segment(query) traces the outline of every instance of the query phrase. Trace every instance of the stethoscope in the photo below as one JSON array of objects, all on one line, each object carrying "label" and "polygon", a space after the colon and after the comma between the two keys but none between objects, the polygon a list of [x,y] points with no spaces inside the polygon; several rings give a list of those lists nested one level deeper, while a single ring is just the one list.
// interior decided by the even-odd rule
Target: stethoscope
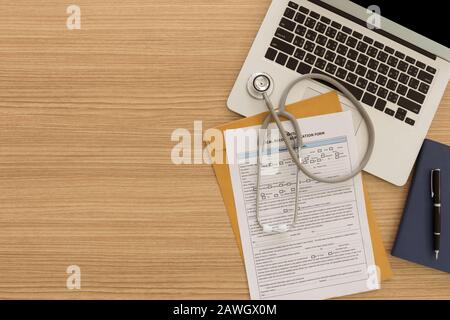
[{"label": "stethoscope", "polygon": [[[351,179],[362,171],[370,159],[374,146],[375,133],[373,124],[367,112],[359,101],[342,85],[334,79],[328,76],[320,74],[308,74],[301,76],[292,82],[285,90],[281,96],[280,100],[279,107],[275,108],[269,97],[274,89],[274,83],[272,77],[266,73],[257,73],[250,76],[247,86],[248,93],[255,99],[264,100],[269,112],[263,121],[257,141],[257,169],[256,192],[256,220],[265,233],[281,233],[289,231],[297,222],[298,210],[298,193],[299,171],[301,171],[308,177],[319,182],[330,183],[340,183]],[[290,113],[286,111],[286,101],[289,94],[293,87],[300,82],[308,79],[324,81],[338,89],[357,109],[361,115],[367,126],[369,139],[366,151],[358,166],[353,169],[349,174],[335,178],[326,178],[320,177],[311,172],[303,165],[299,154],[304,145],[301,131],[298,123],[295,117]],[[283,140],[291,157],[298,169],[296,173],[295,202],[294,216],[290,223],[273,226],[261,222],[259,209],[260,207],[261,156],[266,140],[268,126],[274,120],[279,130]],[[294,127],[295,135],[293,146],[292,146],[281,121],[280,117],[288,119]],[[262,138],[263,143],[260,142]]]}]

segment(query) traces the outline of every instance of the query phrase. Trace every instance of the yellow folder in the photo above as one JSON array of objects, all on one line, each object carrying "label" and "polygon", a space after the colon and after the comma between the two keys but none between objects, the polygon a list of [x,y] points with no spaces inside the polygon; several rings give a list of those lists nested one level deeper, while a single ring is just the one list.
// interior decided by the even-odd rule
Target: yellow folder
[{"label": "yellow folder", "polygon": [[[298,118],[308,117],[338,112],[342,111],[342,109],[336,92],[331,92],[287,106],[286,110]],[[213,164],[213,168],[217,179],[231,224],[235,236],[242,256],[243,256],[239,230],[230,174],[228,165],[226,163],[226,151],[224,146],[222,164]],[[381,240],[380,233],[376,223],[366,188],[364,186],[366,205],[374,255],[376,264],[380,268],[381,280],[386,280],[392,277],[392,270],[383,244]],[[262,113],[257,115],[232,122],[216,128],[223,132],[228,129],[233,129],[247,127],[261,124],[267,113]]]}]

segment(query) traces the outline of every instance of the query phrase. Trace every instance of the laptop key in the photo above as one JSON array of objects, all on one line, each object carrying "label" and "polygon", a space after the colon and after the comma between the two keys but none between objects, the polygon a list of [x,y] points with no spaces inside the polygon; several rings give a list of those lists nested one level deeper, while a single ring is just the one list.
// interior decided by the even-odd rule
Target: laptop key
[{"label": "laptop key", "polygon": [[294,52],[294,57],[300,60],[302,60],[304,57],[306,53],[304,50],[300,49],[296,49],[295,54]]},{"label": "laptop key", "polygon": [[[316,68],[313,68],[311,72],[311,73],[316,74],[322,75],[326,75],[327,74],[323,71]],[[321,80],[316,80],[319,82],[323,82],[326,86],[326,82],[325,82]]]},{"label": "laptop key", "polygon": [[296,25],[296,23],[283,17],[280,22],[280,26],[288,30],[293,31],[295,29]]},{"label": "laptop key", "polygon": [[395,104],[397,103],[399,97],[398,94],[394,93],[395,92],[390,92],[388,95],[387,99],[389,99],[387,100]]},{"label": "laptop key", "polygon": [[413,64],[415,64],[416,60],[413,58],[409,56],[408,55],[405,59],[408,63]]},{"label": "laptop key", "polygon": [[367,105],[372,107],[374,104],[377,98],[377,97],[367,92],[366,92],[363,97],[362,102]]},{"label": "laptop key", "polygon": [[395,68],[396,67],[399,60],[393,56],[390,56],[388,60],[387,59],[387,64],[390,66]]},{"label": "laptop key", "polygon": [[399,86],[398,84],[397,90],[396,92],[402,95],[405,95],[408,89],[405,85],[400,84]]},{"label": "laptop key", "polygon": [[274,49],[269,47],[267,51],[266,50],[265,58],[271,60],[272,62],[275,58],[278,52],[278,51]]},{"label": "laptop key", "polygon": [[270,46],[283,52],[289,54],[287,55],[292,55],[295,49],[296,48],[292,45],[277,38],[273,38],[271,43]]},{"label": "laptop key", "polygon": [[381,42],[375,41],[374,46],[379,49],[383,49],[384,47],[384,46]]},{"label": "laptop key", "polygon": [[352,49],[351,48],[348,52],[347,57],[353,60],[356,60],[358,55],[358,52],[356,50]]},{"label": "laptop key", "polygon": [[394,91],[395,90],[397,86],[397,82],[396,82],[391,79],[389,79],[386,85],[387,88]]},{"label": "laptop key", "polygon": [[285,54],[281,52],[280,52],[277,57],[275,61],[277,63],[281,65],[284,65],[286,62],[288,58],[289,57]]},{"label": "laptop key", "polygon": [[393,55],[395,51],[393,48],[386,46],[385,46],[384,50],[388,53]]},{"label": "laptop key", "polygon": [[326,65],[326,61],[322,59],[318,58],[315,64],[315,68],[316,67],[322,70],[324,69]]},{"label": "laptop key", "polygon": [[[311,73],[322,74],[326,75],[326,73],[319,69],[315,68],[314,67],[312,71],[311,72]],[[321,80],[317,80],[317,81],[322,82],[324,82],[325,85],[327,83]]]},{"label": "laptop key", "polygon": [[365,36],[364,35],[363,41],[369,44],[373,44],[373,42],[374,40],[369,37]]},{"label": "laptop key", "polygon": [[425,95],[422,94],[410,88],[406,96],[410,99],[420,104],[424,104],[423,103],[425,99]]},{"label": "laptop key", "polygon": [[376,70],[378,68],[379,64],[380,63],[376,60],[371,58],[369,61],[368,66],[370,68],[374,70]]},{"label": "laptop key", "polygon": [[325,35],[331,38],[334,38],[337,32],[337,30],[336,29],[332,27],[328,27],[325,34],[327,34]]},{"label": "laptop key", "polygon": [[277,37],[283,40],[288,42],[292,42],[293,38],[294,38],[294,34],[282,28],[277,28],[275,35]]},{"label": "laptop key", "polygon": [[306,18],[307,17],[303,14],[299,12],[295,15],[295,16],[294,20],[299,23],[302,24],[303,24]]},{"label": "laptop key", "polygon": [[305,46],[304,44],[304,49],[307,51],[312,52],[314,50],[315,46],[315,44],[314,43],[310,41],[306,41]]},{"label": "laptop key", "polygon": [[418,69],[418,68],[412,65],[409,66],[411,67],[409,67],[407,72],[409,75],[414,77],[417,76],[419,70]]},{"label": "laptop key", "polygon": [[306,8],[302,6],[298,9],[301,13],[302,12],[306,14],[310,13],[309,12],[309,9]]},{"label": "laptop key", "polygon": [[346,75],[347,75],[347,71],[341,68],[339,68],[336,73],[336,76],[341,79],[345,79]]},{"label": "laptop key", "polygon": [[385,100],[378,98],[375,104],[375,109],[376,109],[383,112],[386,106],[387,102]]},{"label": "laptop key", "polygon": [[404,59],[405,58],[405,54],[402,53],[398,51],[396,51],[395,54],[395,56],[401,59]]},{"label": "laptop key", "polygon": [[416,123],[415,122],[413,119],[407,117],[405,121],[405,123],[406,123],[412,126]]},{"label": "laptop key", "polygon": [[368,47],[369,46],[365,43],[361,41],[359,41],[357,46],[356,49],[361,52],[364,53],[365,53]]},{"label": "laptop key", "polygon": [[379,51],[377,58],[379,60],[383,62],[386,62],[388,58],[388,54],[382,51]]},{"label": "laptop key", "polygon": [[359,63],[363,65],[366,65],[369,59],[369,57],[361,53],[362,54],[359,54],[357,61]]},{"label": "laptop key", "polygon": [[382,98],[384,99],[386,98],[388,94],[388,90],[382,87],[379,87],[378,92],[377,90],[377,95]]},{"label": "laptop key", "polygon": [[402,122],[405,118],[407,113],[407,111],[401,108],[398,108],[396,114],[395,113],[395,118],[401,120]]},{"label": "laptop key", "polygon": [[392,68],[389,70],[388,77],[389,77],[395,80],[397,79],[400,73],[398,70]]},{"label": "laptop key", "polygon": [[359,76],[364,77],[366,73],[367,69],[367,68],[361,65],[358,65],[357,69],[356,67],[356,72]]},{"label": "laptop key", "polygon": [[378,53],[378,49],[377,49],[374,47],[370,46],[367,51],[367,53],[370,57],[374,58],[376,57]]},{"label": "laptop key", "polygon": [[338,45],[339,44],[335,41],[331,39],[329,39],[327,43],[327,46],[326,47],[331,50],[335,50]]},{"label": "laptop key", "polygon": [[425,94],[427,94],[429,90],[430,86],[424,83],[421,83],[419,86],[419,91]]},{"label": "laptop key", "polygon": [[422,70],[421,70],[418,75],[417,77],[421,80],[429,84],[431,84],[433,80],[434,76],[433,75]]},{"label": "laptop key", "polygon": [[312,30],[308,30],[306,33],[305,38],[312,41],[315,41],[317,34],[316,32]]},{"label": "laptop key", "polygon": [[342,55],[345,56],[347,53],[348,49],[349,48],[344,45],[340,44],[337,49],[337,52]]},{"label": "laptop key", "polygon": [[333,62],[336,56],[337,55],[333,52],[329,50],[328,49],[325,55],[325,59],[331,62]]},{"label": "laptop key", "polygon": [[349,72],[346,78],[346,81],[352,84],[355,84],[357,79],[357,76],[354,74],[350,72]]},{"label": "laptop key", "polygon": [[425,63],[424,63],[420,61],[416,61],[416,66],[420,68],[421,69],[425,69],[426,66]]},{"label": "laptop key", "polygon": [[397,67],[400,70],[404,72],[406,72],[408,68],[408,64],[406,62],[402,61],[400,61]]},{"label": "laptop key", "polygon": [[316,30],[318,32],[323,34],[325,31],[327,27],[324,23],[320,22],[319,21],[316,25],[315,31]]},{"label": "laptop key", "polygon": [[414,78],[411,78],[408,85],[410,85],[408,86],[414,89],[417,89],[419,85],[420,82],[418,82],[420,81]]},{"label": "laptop key", "polygon": [[315,54],[320,57],[323,57],[325,53],[326,49],[325,48],[320,46],[316,46],[316,48],[314,52],[314,54]]},{"label": "laptop key", "polygon": [[363,38],[363,34],[360,33],[356,31],[353,31],[353,36],[358,39],[362,39]]},{"label": "laptop key", "polygon": [[351,36],[349,36],[346,42],[346,43],[349,47],[354,48],[356,47],[358,41],[357,40],[357,39]]},{"label": "laptop key", "polygon": [[409,79],[409,76],[403,73],[401,73],[398,79],[399,81],[400,82],[404,84],[407,84]]},{"label": "laptop key", "polygon": [[322,16],[320,19],[320,21],[321,21],[326,24],[330,24],[331,23],[331,19],[330,19],[326,17]]},{"label": "laptop key", "polygon": [[304,38],[297,36],[296,36],[294,41],[293,44],[298,47],[301,48],[305,41]]},{"label": "laptop key", "polygon": [[295,10],[294,10],[291,8],[287,7],[284,13],[284,16],[290,19],[292,19],[293,18],[295,14]]},{"label": "laptop key", "polygon": [[306,56],[304,61],[312,65],[315,62],[316,58],[313,54],[309,53]]},{"label": "laptop key", "polygon": [[297,69],[297,72],[303,75],[305,74],[309,74],[311,71],[312,67],[303,62],[300,62],[300,63]]},{"label": "laptop key", "polygon": [[374,84],[376,83],[371,82],[368,84],[367,91],[375,94],[376,93],[378,89],[378,85]]},{"label": "laptop key", "polygon": [[286,65],[286,67],[290,69],[295,71],[297,67],[299,61],[297,59],[290,57]]},{"label": "laptop key", "polygon": [[331,63],[328,63],[326,67],[325,71],[333,75],[334,75],[335,71],[336,73],[337,67],[337,66]]},{"label": "laptop key", "polygon": [[345,66],[346,60],[347,59],[342,56],[338,55],[336,58],[335,62],[337,65],[342,67]]},{"label": "laptop key", "polygon": [[382,63],[381,63],[378,68],[378,72],[379,72],[384,75],[386,75],[388,73],[389,67],[386,65]]},{"label": "laptop key", "polygon": [[332,20],[331,26],[332,26],[337,29],[340,29],[342,25],[340,23],[333,21]]},{"label": "laptop key", "polygon": [[313,29],[316,23],[316,20],[312,18],[308,17],[306,20],[305,25],[310,28]]},{"label": "laptop key", "polygon": [[387,115],[392,116],[395,114],[395,111],[391,109],[387,108],[386,108],[384,112],[385,112]]},{"label": "laptop key", "polygon": [[347,35],[342,32],[338,32],[336,38],[336,40],[342,43],[346,43],[345,42],[347,38]]},{"label": "laptop key", "polygon": [[301,36],[304,36],[307,30],[307,28],[301,25],[298,25],[295,30],[295,33]]},{"label": "laptop key", "polygon": [[320,14],[316,12],[312,11],[310,12],[310,16],[316,19],[319,19],[320,18]]},{"label": "laptop key", "polygon": [[362,89],[365,89],[368,83],[369,82],[365,79],[361,77],[359,77],[357,81],[356,85]]},{"label": "laptop key", "polygon": [[368,70],[366,76],[366,78],[372,81],[376,81],[375,80],[377,77],[377,73],[372,70]]},{"label": "laptop key", "polygon": [[352,29],[349,28],[345,26],[343,26],[342,28],[342,32],[343,31],[348,34],[351,34],[352,33]]},{"label": "laptop key", "polygon": [[418,104],[402,96],[400,96],[400,97],[397,104],[402,107],[408,110],[417,114],[420,112],[421,106]]},{"label": "laptop key", "polygon": [[317,43],[323,46],[325,46],[325,45],[327,42],[328,38],[323,35],[318,35],[317,39],[316,40]]},{"label": "laptop key", "polygon": [[357,65],[354,61],[348,60],[347,61],[347,62],[345,66],[346,69],[350,71],[354,71]]},{"label": "laptop key", "polygon": [[296,3],[291,1],[288,3],[288,6],[294,9],[296,9],[300,6]]},{"label": "laptop key", "polygon": [[437,73],[436,72],[436,69],[430,66],[427,66],[426,70],[430,73],[433,74]]},{"label": "laptop key", "polygon": [[340,81],[343,86],[352,93],[357,100],[359,100],[362,98],[364,91],[360,89],[355,86],[348,83],[344,81]]}]

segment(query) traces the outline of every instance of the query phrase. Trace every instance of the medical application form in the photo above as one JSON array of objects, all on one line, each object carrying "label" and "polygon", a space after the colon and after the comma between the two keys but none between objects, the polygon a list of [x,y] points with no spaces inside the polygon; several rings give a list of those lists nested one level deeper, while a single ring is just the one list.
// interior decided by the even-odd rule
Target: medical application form
[{"label": "medical application form", "polygon": [[[361,174],[345,182],[334,184],[320,183],[299,173],[298,193],[299,197],[297,221],[288,232],[275,234],[263,232],[256,219],[256,162],[257,150],[255,142],[238,143],[246,136],[250,138],[249,132],[257,132],[259,126],[240,129],[226,130],[225,135],[227,152],[251,299],[323,299],[373,290],[379,287],[366,211]],[[305,145],[300,153],[301,161],[314,173],[324,177],[337,177],[348,173],[359,162],[350,111],[327,115],[298,119]],[[262,223],[274,226],[291,222],[293,217],[297,168],[283,142],[276,144],[278,140],[269,136],[266,140],[263,160],[260,193],[260,216]],[[292,125],[287,120],[283,123],[287,131],[293,134]],[[275,128],[274,123],[268,128]]]}]

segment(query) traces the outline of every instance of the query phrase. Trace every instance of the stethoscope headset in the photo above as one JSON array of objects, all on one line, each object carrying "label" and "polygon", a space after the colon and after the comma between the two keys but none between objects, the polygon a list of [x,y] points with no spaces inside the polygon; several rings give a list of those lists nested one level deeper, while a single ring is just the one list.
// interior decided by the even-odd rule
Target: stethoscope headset
[{"label": "stethoscope headset", "polygon": [[[333,184],[342,182],[352,179],[364,169],[370,158],[374,147],[375,133],[373,124],[367,112],[361,103],[356,99],[352,93],[336,80],[326,75],[320,74],[308,74],[301,76],[289,84],[282,94],[280,100],[279,107],[275,108],[269,96],[274,91],[274,83],[272,77],[266,73],[255,73],[249,79],[247,85],[247,91],[254,99],[264,100],[269,112],[263,121],[257,141],[257,169],[256,192],[256,218],[258,223],[265,233],[281,233],[289,231],[297,222],[298,210],[298,192],[299,172],[302,172],[309,178],[320,182]],[[304,80],[319,80],[327,83],[334,87],[356,107],[366,124],[368,132],[368,144],[364,155],[359,164],[351,170],[348,174],[334,178],[323,178],[313,173],[307,168],[303,164],[299,155],[304,145],[301,130],[296,118],[286,110],[286,100],[293,87]],[[262,223],[260,216],[260,194],[261,172],[261,156],[266,140],[268,126],[274,120],[290,155],[298,170],[296,171],[295,204],[294,214],[291,223],[274,226]],[[292,144],[279,117],[285,118],[290,121],[295,131],[295,138]],[[263,143],[260,142],[262,138]]]}]

